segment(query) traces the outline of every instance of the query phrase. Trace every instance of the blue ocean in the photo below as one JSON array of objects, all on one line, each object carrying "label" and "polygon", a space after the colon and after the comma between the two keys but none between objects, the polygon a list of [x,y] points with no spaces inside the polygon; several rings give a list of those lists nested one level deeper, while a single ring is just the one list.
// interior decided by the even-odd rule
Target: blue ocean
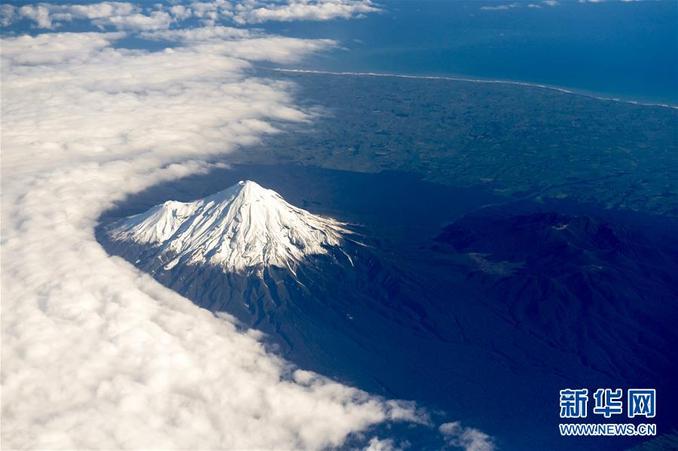
[{"label": "blue ocean", "polygon": [[678,104],[678,2],[671,0],[629,2],[613,1],[594,3],[566,0],[551,6],[536,1],[492,2],[473,0],[384,0],[382,13],[351,21],[279,23],[265,26],[267,30],[293,36],[331,38],[340,42],[337,50],[306,62],[302,68],[335,71],[378,72],[417,75],[457,76],[539,83],[608,96],[650,102]]}]

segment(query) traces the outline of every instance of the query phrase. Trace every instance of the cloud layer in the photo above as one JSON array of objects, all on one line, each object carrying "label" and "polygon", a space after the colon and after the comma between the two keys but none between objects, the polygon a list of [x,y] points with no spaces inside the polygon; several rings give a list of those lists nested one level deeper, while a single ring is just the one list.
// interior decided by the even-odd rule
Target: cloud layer
[{"label": "cloud layer", "polygon": [[142,31],[168,29],[189,20],[196,20],[205,25],[213,25],[228,22],[240,25],[273,21],[293,21],[297,20],[318,21],[337,19],[347,19],[378,11],[377,7],[369,0],[289,0],[284,2],[276,1],[248,0],[233,2],[222,0],[213,0],[207,2],[197,1],[174,4],[165,4],[159,3],[146,7],[127,2],[104,2],[89,4],[64,4],[42,3],[17,7],[5,4],[0,7],[0,24],[7,26],[22,20],[27,20],[39,29],[53,29],[73,21],[86,21],[102,29],[110,29]]},{"label": "cloud layer", "polygon": [[542,1],[528,2],[523,3],[521,2],[506,3],[492,4],[485,5],[480,7],[480,10],[489,11],[504,11],[523,7],[535,9],[540,9],[544,7],[553,7],[559,4],[558,0],[540,0]]},{"label": "cloud layer", "polygon": [[[481,6],[479,9],[485,11],[505,11],[520,8],[527,8],[540,9],[546,7],[552,7],[559,6],[560,4],[559,0],[538,0],[534,1],[518,1],[510,3],[492,3]],[[661,0],[578,0],[575,2],[582,4],[611,3],[617,2],[620,3],[632,3],[650,1],[663,1]]]},{"label": "cloud layer", "polygon": [[321,21],[339,18],[346,19],[363,14],[379,11],[369,0],[292,0],[283,4],[252,1],[247,1],[244,8],[238,9],[234,17],[237,22],[244,23],[260,23],[270,21],[289,21],[300,20]]},{"label": "cloud layer", "polygon": [[490,436],[477,429],[469,427],[463,427],[459,421],[441,424],[439,430],[448,446],[459,449],[463,449],[466,451],[491,451],[495,450],[494,442]]},{"label": "cloud layer", "polygon": [[[305,448],[312,449],[339,445],[351,434],[388,420],[424,421],[411,404],[384,400],[292,367],[264,350],[256,332],[238,333],[230,317],[216,317],[154,281],[123,260],[108,256],[93,237],[98,216],[115,202],[159,182],[207,170],[208,158],[257,141],[263,134],[275,133],[274,121],[309,121],[309,115],[295,106],[288,84],[248,76],[251,60],[289,62],[328,47],[333,42],[290,39],[225,28],[196,29],[154,38],[178,40],[180,45],[158,52],[114,48],[123,33],[66,33],[11,37],[2,39],[2,448],[15,448]],[[93,20],[110,20],[116,13],[128,18],[137,13],[117,4],[97,19],[101,6],[82,12]],[[54,16],[36,8],[35,21],[54,25]]]}]

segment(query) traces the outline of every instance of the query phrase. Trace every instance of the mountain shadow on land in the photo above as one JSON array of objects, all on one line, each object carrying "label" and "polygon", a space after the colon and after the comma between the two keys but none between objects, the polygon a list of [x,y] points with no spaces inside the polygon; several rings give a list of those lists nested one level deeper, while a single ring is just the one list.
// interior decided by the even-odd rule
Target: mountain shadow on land
[{"label": "mountain shadow on land", "polygon": [[[121,256],[204,308],[233,315],[243,327],[264,331],[268,345],[292,363],[387,397],[414,400],[436,414],[440,422],[459,419],[497,437],[504,449],[575,449],[591,445],[590,439],[563,440],[558,434],[558,390],[569,387],[657,387],[659,406],[669,406],[678,401],[675,390],[678,332],[672,321],[678,316],[678,244],[673,236],[588,212],[563,212],[554,205],[527,206],[511,203],[470,212],[442,229],[424,245],[387,242],[372,234],[369,224],[351,226],[339,245],[326,245],[324,253],[307,255],[290,267],[268,266],[238,271],[180,260],[170,265],[155,246],[110,238],[119,220],[102,228],[99,238],[109,252]],[[436,449],[443,445],[436,431],[402,432],[414,447]],[[617,449],[640,442],[636,439],[595,442],[599,449]],[[676,421],[675,415],[665,409],[656,418],[660,431]],[[515,433],[529,426],[530,434]]]}]

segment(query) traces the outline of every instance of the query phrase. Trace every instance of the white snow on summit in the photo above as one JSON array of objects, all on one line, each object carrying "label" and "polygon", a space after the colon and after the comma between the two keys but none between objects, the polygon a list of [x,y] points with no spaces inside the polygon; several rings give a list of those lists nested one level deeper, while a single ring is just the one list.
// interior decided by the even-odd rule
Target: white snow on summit
[{"label": "white snow on summit", "polygon": [[110,237],[115,240],[160,247],[158,256],[167,263],[164,269],[170,269],[180,262],[190,265],[205,264],[222,267],[226,271],[240,271],[268,266],[286,267],[290,269],[308,255],[326,254],[328,246],[339,246],[343,235],[347,231],[335,220],[314,215],[305,210],[292,206],[273,190],[266,189],[251,181],[241,181],[228,189],[189,203],[170,201],[152,208],[146,212],[118,221],[109,232]]}]

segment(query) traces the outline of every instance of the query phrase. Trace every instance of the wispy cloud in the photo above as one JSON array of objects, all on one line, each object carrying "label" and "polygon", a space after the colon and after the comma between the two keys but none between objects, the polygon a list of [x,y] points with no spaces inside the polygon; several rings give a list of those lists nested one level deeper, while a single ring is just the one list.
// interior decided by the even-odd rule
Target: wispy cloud
[{"label": "wispy cloud", "polygon": [[234,17],[238,23],[258,23],[270,21],[286,21],[301,20],[320,21],[341,18],[346,19],[364,14],[380,11],[370,0],[293,0],[287,3],[281,4],[277,3],[249,2],[246,7],[238,10]]},{"label": "wispy cloud", "polygon": [[477,429],[469,427],[465,427],[458,421],[441,424],[438,429],[449,446],[462,449],[466,451],[494,451],[495,447],[493,439],[488,435]]},{"label": "wispy cloud", "polygon": [[481,6],[480,8],[481,10],[492,11],[496,11],[507,10],[519,7],[521,5],[517,3],[511,3],[509,4],[505,4],[491,5]]},{"label": "wispy cloud", "polygon": [[368,444],[364,451],[394,451],[398,449],[392,439],[380,439],[375,437],[370,440]]},{"label": "wispy cloud", "polygon": [[578,0],[578,3],[586,4],[607,3],[626,3],[647,2],[652,2],[663,1],[661,0]]},{"label": "wispy cloud", "polygon": [[529,3],[525,2],[517,2],[501,4],[493,4],[481,6],[480,9],[486,11],[505,11],[517,8],[528,8],[539,9],[543,7],[553,7],[559,4],[557,0],[543,0]]},{"label": "wispy cloud", "polygon": [[110,27],[135,30],[168,28],[174,19],[169,13],[159,9],[145,12],[141,8],[130,3],[116,2],[104,2],[91,4],[56,4],[42,3],[35,5],[26,5],[19,7],[8,5],[1,11],[4,23],[9,24],[16,20],[27,19],[34,22],[37,27],[45,29],[52,29],[63,23],[78,20],[87,20],[101,28]]}]

